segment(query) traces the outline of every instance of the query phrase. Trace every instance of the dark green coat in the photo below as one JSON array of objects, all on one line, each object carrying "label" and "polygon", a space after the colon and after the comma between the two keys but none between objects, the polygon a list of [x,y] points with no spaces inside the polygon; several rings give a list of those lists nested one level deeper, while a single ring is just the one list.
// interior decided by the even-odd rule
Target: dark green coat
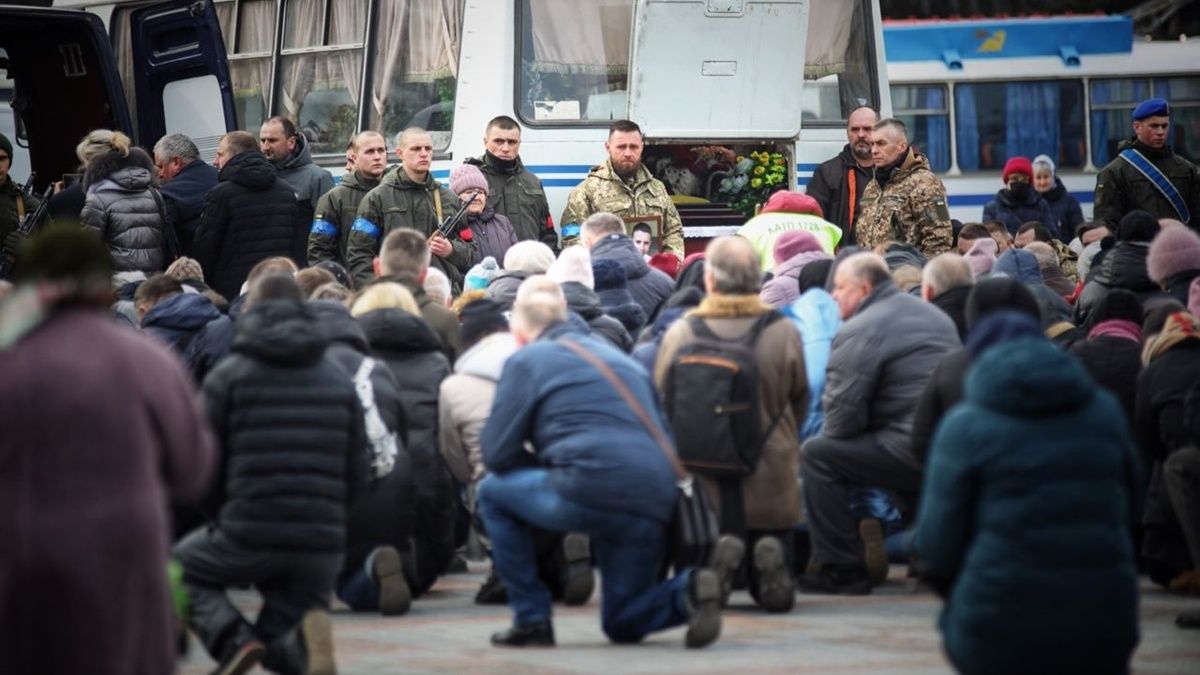
[{"label": "dark green coat", "polygon": [[[1131,210],[1144,210],[1159,218],[1181,219],[1171,204],[1150,181],[1124,159],[1116,157],[1099,172],[1095,191],[1093,213],[1094,220],[1103,221],[1110,231],[1114,231],[1121,218]],[[1192,216],[1190,225],[1194,231],[1200,228],[1200,168],[1166,148],[1162,150],[1154,150],[1130,138],[1120,144],[1118,151],[1131,147],[1138,150],[1167,176],[1182,196]]]},{"label": "dark green coat", "polygon": [[22,193],[20,187],[9,175],[4,182],[0,184],[0,242],[19,225],[20,220],[17,206],[19,196],[23,202],[24,213],[28,214],[35,210],[40,202],[38,198]]},{"label": "dark green coat", "polygon": [[[408,178],[401,166],[386,173],[379,185],[366,194],[360,205],[347,242],[346,263],[358,286],[368,283],[373,276],[372,261],[379,251],[382,239],[397,228],[413,229],[427,237],[432,235],[440,221],[453,215],[460,207],[459,201],[451,191],[428,175],[424,183],[417,183]],[[430,264],[446,273],[454,288],[460,288],[463,275],[474,261],[475,245],[458,237],[458,233],[452,233],[450,238],[453,248],[451,255],[444,259],[433,256]],[[434,195],[435,191],[441,195],[442,219],[438,217]]]},{"label": "dark green coat", "polygon": [[489,152],[478,158],[468,158],[464,163],[477,166],[487,179],[489,186],[488,204],[498,213],[505,216],[512,224],[518,240],[538,240],[557,250],[559,241],[551,220],[547,198],[540,179],[525,169],[519,157],[512,168],[502,166]]},{"label": "dark green coat", "polygon": [[349,235],[360,204],[368,192],[379,185],[380,179],[371,179],[352,172],[344,175],[338,185],[321,196],[317,203],[308,241],[308,262],[310,266],[326,260],[332,260],[344,265]]},{"label": "dark green coat", "polygon": [[914,547],[925,575],[948,593],[940,621],[946,652],[960,671],[972,673],[1125,673],[1138,638],[1137,576],[1131,532],[1140,474],[1135,447],[1121,409],[1111,394],[1100,389],[1073,358],[1046,340],[1023,338],[985,350],[968,374],[965,401],[952,409],[936,432],[926,470]]}]

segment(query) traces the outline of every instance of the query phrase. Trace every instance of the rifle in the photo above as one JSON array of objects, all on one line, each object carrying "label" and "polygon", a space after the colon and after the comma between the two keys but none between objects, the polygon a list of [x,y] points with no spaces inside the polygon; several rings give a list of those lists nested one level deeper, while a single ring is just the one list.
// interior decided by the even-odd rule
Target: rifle
[{"label": "rifle", "polygon": [[[23,239],[28,238],[48,212],[48,203],[53,193],[53,184],[47,188],[35,210],[27,213],[18,225],[16,231],[20,233]],[[7,279],[15,262],[16,252],[5,249],[0,256],[0,279]]]},{"label": "rifle", "polygon": [[475,194],[471,199],[463,204],[459,211],[437,226],[435,234],[440,234],[449,240],[456,230],[458,225],[466,215],[468,207],[477,199],[483,195]]}]

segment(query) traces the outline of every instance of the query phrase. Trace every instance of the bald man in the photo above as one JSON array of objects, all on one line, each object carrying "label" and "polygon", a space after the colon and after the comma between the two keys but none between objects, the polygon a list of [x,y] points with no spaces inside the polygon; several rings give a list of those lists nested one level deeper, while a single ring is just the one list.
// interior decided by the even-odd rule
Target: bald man
[{"label": "bald man", "polygon": [[308,240],[308,262],[310,266],[330,259],[346,266],[345,256],[349,236],[358,208],[368,192],[378,186],[387,167],[387,152],[385,138],[377,131],[364,131],[354,137],[347,153],[351,170],[343,176],[341,182],[318,200]]},{"label": "bald man", "polygon": [[875,110],[867,105],[852,110],[848,118],[846,131],[848,140],[841,153],[818,166],[806,188],[806,193],[816,199],[822,210],[825,219],[841,228],[844,242],[855,243],[854,225],[858,217],[863,193],[868,183],[872,180],[875,163],[872,154],[871,137],[874,125],[880,120]]}]

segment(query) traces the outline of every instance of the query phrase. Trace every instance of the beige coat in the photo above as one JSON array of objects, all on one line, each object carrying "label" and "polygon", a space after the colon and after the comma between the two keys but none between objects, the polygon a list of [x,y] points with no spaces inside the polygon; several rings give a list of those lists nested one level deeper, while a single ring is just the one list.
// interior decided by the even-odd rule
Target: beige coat
[{"label": "beige coat", "polygon": [[[779,319],[763,331],[755,348],[759,376],[760,428],[765,431],[777,416],[782,415],[766,443],[758,467],[742,482],[745,522],[749,530],[789,529],[802,522],[802,503],[798,477],[801,456],[797,429],[806,416],[808,391],[801,339],[795,326],[786,319]],[[733,338],[746,333],[757,316],[770,309],[755,296],[710,296],[696,309],[686,315],[704,318],[712,332],[723,338]],[[655,366],[654,378],[657,387],[662,390],[666,379],[668,367],[679,349],[695,338],[686,320],[675,321],[664,335]],[[716,482],[701,478],[714,502],[718,499]]]},{"label": "beige coat", "polygon": [[480,443],[480,433],[490,414],[497,383],[506,361],[518,348],[510,333],[500,333],[486,337],[460,356],[455,365],[453,373],[441,382],[439,396],[439,448],[456,480],[463,484],[472,484],[485,474]]}]

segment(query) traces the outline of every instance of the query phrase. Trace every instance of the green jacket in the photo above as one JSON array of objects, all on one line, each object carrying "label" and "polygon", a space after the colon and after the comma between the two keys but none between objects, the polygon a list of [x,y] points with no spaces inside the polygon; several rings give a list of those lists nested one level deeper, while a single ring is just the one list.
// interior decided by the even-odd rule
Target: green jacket
[{"label": "green jacket", "polygon": [[[373,277],[372,260],[378,254],[382,240],[392,231],[401,228],[413,229],[427,237],[433,234],[438,224],[454,214],[460,207],[459,201],[448,188],[441,185],[428,174],[424,183],[417,183],[408,178],[401,166],[385,174],[379,185],[367,193],[360,204],[348,239],[346,255],[347,266],[357,285],[365,284]],[[475,243],[461,240],[456,232],[450,238],[454,251],[445,259],[433,256],[431,264],[447,274],[453,287],[461,287],[462,276],[474,261]],[[440,219],[436,207],[435,193],[440,195],[441,211]]]},{"label": "green jacket", "polygon": [[317,203],[308,241],[308,262],[310,266],[326,260],[332,260],[344,265],[349,235],[360,204],[368,192],[380,184],[380,180],[367,178],[353,172],[344,175],[340,183],[320,197]]},{"label": "green jacket", "polygon": [[[1121,218],[1131,210],[1144,210],[1159,218],[1182,219],[1172,205],[1145,176],[1128,162],[1117,156],[1098,173],[1094,197],[1094,220],[1103,221],[1110,231],[1114,231]],[[1154,150],[1130,138],[1119,145],[1118,151],[1131,147],[1139,151],[1167,177],[1180,193],[1192,215],[1190,225],[1194,231],[1200,228],[1200,168],[1166,148],[1162,150]]]},{"label": "green jacket", "polygon": [[16,229],[20,222],[18,202],[22,203],[23,213],[28,214],[35,210],[41,201],[36,197],[23,193],[18,185],[9,175],[4,182],[0,184],[0,243],[10,233]]},{"label": "green jacket", "polygon": [[525,169],[519,157],[515,161],[515,166],[505,167],[489,152],[478,158],[467,158],[464,163],[477,166],[487,179],[489,187],[488,205],[511,222],[518,240],[539,240],[554,249],[558,249],[559,239],[551,219],[547,198],[541,180],[535,175]]},{"label": "green jacket", "polygon": [[[613,169],[609,160],[603,165],[593,167],[583,182],[571,191],[559,228],[566,228],[570,225],[579,226],[588,216],[598,212],[610,212],[621,217],[656,215],[662,216],[662,250],[674,253],[682,260],[684,256],[684,243],[682,220],[664,184],[652,176],[644,165],[640,166],[632,181],[628,184],[620,178]],[[571,245],[578,236],[578,226],[564,231],[563,246]]]}]

